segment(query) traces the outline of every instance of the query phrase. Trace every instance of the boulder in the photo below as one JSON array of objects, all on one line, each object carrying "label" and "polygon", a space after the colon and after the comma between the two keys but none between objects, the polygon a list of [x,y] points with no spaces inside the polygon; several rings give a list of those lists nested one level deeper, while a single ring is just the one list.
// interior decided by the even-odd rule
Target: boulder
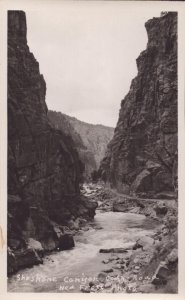
[{"label": "boulder", "polygon": [[107,260],[105,260],[101,261],[105,264],[108,264],[109,262],[108,258]]},{"label": "boulder", "polygon": [[33,249],[40,255],[38,256],[43,256],[44,254],[44,250],[41,243],[38,241],[32,238],[29,238],[28,243],[28,248]]},{"label": "boulder", "polygon": [[59,250],[67,250],[73,248],[75,245],[74,240],[72,235],[68,234],[63,234],[60,238],[58,246]]},{"label": "boulder", "polygon": [[167,259],[166,259],[169,265],[170,264],[176,264],[178,261],[178,250],[175,248],[174,248],[167,257]]},{"label": "boulder", "polygon": [[114,272],[113,271],[113,269],[111,268],[109,269],[103,270],[103,272],[108,273]]},{"label": "boulder", "polygon": [[143,214],[146,216],[150,216],[152,218],[156,219],[157,218],[155,210],[154,211],[153,207],[145,207],[143,211]]},{"label": "boulder", "polygon": [[90,288],[96,284],[92,281],[91,282],[90,280],[89,285]]},{"label": "boulder", "polygon": [[106,282],[107,276],[105,273],[102,272],[98,274],[98,278],[99,282],[104,283]]},{"label": "boulder", "polygon": [[22,268],[32,267],[33,265],[37,265],[44,262],[43,261],[42,258],[39,256],[35,250],[30,248],[14,251],[12,251],[9,247],[8,254],[8,274],[11,274]]},{"label": "boulder", "polygon": [[79,230],[80,226],[80,223],[78,217],[75,221],[71,220],[68,222],[68,225],[70,229],[75,230]]},{"label": "boulder", "polygon": [[99,225],[94,225],[93,228],[97,230],[102,230],[104,228]]},{"label": "boulder", "polygon": [[106,249],[101,249],[100,248],[99,253],[127,253],[129,249],[127,248],[108,248]]},{"label": "boulder", "polygon": [[[83,205],[87,210],[89,217],[92,218],[94,217],[96,208],[98,207],[98,203],[96,201],[88,200],[87,198],[83,197],[82,205],[83,203]],[[82,213],[80,214],[83,218],[84,215],[83,210]],[[87,216],[87,213],[86,214]]]},{"label": "boulder", "polygon": [[155,209],[157,215],[166,215],[166,214],[168,210],[168,209],[165,203],[163,202],[158,202],[155,207],[154,209]]},{"label": "boulder", "polygon": [[43,237],[45,238],[41,240],[41,242],[42,246],[45,251],[51,251],[56,249],[58,244],[58,238],[57,241],[54,237],[50,236],[45,236],[47,237]]},{"label": "boulder", "polygon": [[146,249],[149,247],[151,247],[154,243],[154,239],[148,236],[143,236],[145,237],[142,237],[136,241],[135,245],[133,246],[133,250],[135,250],[139,248]]},{"label": "boulder", "polygon": [[124,266],[123,265],[118,263],[118,265],[117,263],[114,267],[114,269],[118,269],[119,270],[124,268]]},{"label": "boulder", "polygon": [[28,247],[33,249],[37,251],[43,251],[43,248],[40,242],[32,238],[29,238],[28,243]]},{"label": "boulder", "polygon": [[124,212],[128,211],[128,206],[126,204],[122,203],[114,203],[113,206],[113,211],[116,212]]},{"label": "boulder", "polygon": [[112,287],[112,283],[109,281],[105,283],[104,288],[107,289]]}]

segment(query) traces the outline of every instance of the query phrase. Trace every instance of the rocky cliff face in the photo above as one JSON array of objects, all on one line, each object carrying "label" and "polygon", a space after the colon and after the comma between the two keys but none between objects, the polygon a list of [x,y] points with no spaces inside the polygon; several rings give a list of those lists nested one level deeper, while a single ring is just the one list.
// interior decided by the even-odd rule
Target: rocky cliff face
[{"label": "rocky cliff face", "polygon": [[89,180],[91,177],[91,173],[99,168],[100,161],[103,159],[107,145],[113,136],[114,129],[113,128],[101,125],[95,125],[86,123],[79,120],[73,117],[68,116],[59,112],[49,111],[48,114],[49,119],[53,125],[54,124],[55,128],[63,130],[66,134],[71,136],[73,140],[77,150],[80,158],[84,165],[84,172],[83,176],[85,181]]},{"label": "rocky cliff face", "polygon": [[100,173],[102,178],[123,193],[157,193],[167,191],[173,191],[177,189],[177,14],[173,11],[159,18],[154,18],[145,23],[148,36],[148,42],[146,50],[141,53],[137,60],[138,76],[132,80],[130,91],[122,101],[118,121],[113,138],[109,144],[106,155],[101,164]]},{"label": "rocky cliff face", "polygon": [[102,125],[97,124],[97,125],[85,123],[73,117],[69,117],[69,122],[70,122],[81,137],[84,144],[87,148],[88,149],[92,151],[94,155],[96,163],[96,167],[98,168],[101,160],[104,157],[107,145],[112,138],[114,132],[114,128]]},{"label": "rocky cliff face", "polygon": [[9,262],[8,267],[10,272],[37,261],[37,254],[28,247],[30,239],[37,240],[43,250],[51,250],[57,248],[64,249],[73,245],[73,241],[65,233],[64,228],[60,225],[66,225],[71,218],[82,217],[93,217],[95,208],[94,204],[91,205],[86,201],[80,197],[79,184],[81,173],[81,164],[78,155],[71,138],[66,136],[61,130],[57,130],[52,127],[47,117],[47,107],[45,101],[46,85],[43,77],[39,71],[39,65],[31,52],[27,44],[26,34],[27,30],[25,13],[21,11],[9,11],[8,14],[8,195],[8,230]]}]

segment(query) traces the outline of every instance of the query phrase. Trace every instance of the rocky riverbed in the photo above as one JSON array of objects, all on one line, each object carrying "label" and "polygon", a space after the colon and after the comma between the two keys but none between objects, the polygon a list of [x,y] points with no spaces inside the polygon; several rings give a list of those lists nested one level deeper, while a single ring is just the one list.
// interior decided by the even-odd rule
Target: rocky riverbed
[{"label": "rocky riverbed", "polygon": [[[176,293],[178,284],[177,281],[177,267],[178,259],[177,240],[178,236],[177,231],[177,202],[175,193],[161,193],[161,199],[154,199],[140,198],[136,196],[128,196],[119,194],[115,191],[106,188],[102,189],[100,187],[94,188],[94,190],[92,185],[89,193],[89,197],[99,197],[99,205],[98,209],[104,212],[109,211],[138,214],[146,216],[148,220],[155,220],[158,225],[153,234],[144,236],[136,240],[134,245],[128,248],[120,248],[100,249],[100,253],[107,253],[107,258],[104,262],[107,268],[99,274],[99,284],[86,287],[86,291],[90,292],[100,290],[104,292],[125,292],[130,293],[134,292],[151,293]],[[118,274],[114,274],[117,269]],[[105,274],[109,274],[108,278]]]},{"label": "rocky riverbed", "polygon": [[[53,292],[82,292],[89,293],[93,292],[122,293],[135,293],[139,292],[144,293],[175,293],[177,285],[177,263],[178,259],[177,244],[177,218],[176,201],[172,199],[164,200],[146,199],[143,201],[136,197],[129,197],[117,194],[116,192],[99,185],[88,184],[83,186],[81,190],[82,194],[88,197],[89,201],[97,201],[99,205],[97,209],[94,221],[89,222],[81,218],[74,220],[70,220],[67,228],[74,237],[75,247],[70,250],[60,251],[56,251],[44,258],[42,264],[29,269],[25,269],[10,277],[9,280],[9,291],[32,291],[44,292],[48,291]],[[124,212],[119,209],[124,207]]]}]

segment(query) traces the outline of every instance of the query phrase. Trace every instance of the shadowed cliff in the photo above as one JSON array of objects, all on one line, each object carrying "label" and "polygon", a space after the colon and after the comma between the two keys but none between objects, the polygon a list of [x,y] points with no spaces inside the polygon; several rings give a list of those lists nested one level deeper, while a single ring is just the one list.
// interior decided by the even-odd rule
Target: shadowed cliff
[{"label": "shadowed cliff", "polygon": [[47,117],[47,107],[45,102],[46,86],[45,80],[39,71],[39,64],[28,48],[26,35],[27,31],[26,22],[26,17],[24,11],[9,11],[8,14],[8,195],[8,238],[9,254],[8,271],[11,272],[21,268],[41,261],[34,249],[28,247],[30,242],[34,240],[44,250],[63,249],[72,247],[74,244],[72,237],[66,234],[62,226],[67,224],[71,218],[82,217],[89,218],[93,217],[96,205],[92,203],[91,205],[80,196],[79,183],[81,179],[82,169],[82,165],[80,161],[72,139],[60,130],[57,130],[52,127]]},{"label": "shadowed cliff", "polygon": [[99,171],[103,179],[121,192],[126,193],[154,194],[162,192],[172,192],[177,190],[177,13],[171,12],[161,16],[160,18],[154,18],[145,23],[148,36],[148,42],[146,50],[141,53],[137,60],[138,76],[132,80],[130,91],[122,101],[118,121],[113,138],[108,146],[106,155],[102,161]]}]

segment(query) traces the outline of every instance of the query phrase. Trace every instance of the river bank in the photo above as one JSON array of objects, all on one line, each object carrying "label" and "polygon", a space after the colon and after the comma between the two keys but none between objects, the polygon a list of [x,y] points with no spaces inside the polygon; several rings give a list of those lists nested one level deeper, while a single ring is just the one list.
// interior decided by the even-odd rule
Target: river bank
[{"label": "river bank", "polygon": [[[23,224],[24,231],[21,234],[17,225],[14,219],[11,225],[9,223],[9,232],[16,232],[12,235],[8,235],[8,247],[7,251],[8,261],[8,267],[7,272],[9,276],[23,269],[36,265],[43,264],[44,257],[54,251],[62,251],[71,249],[75,246],[74,235],[81,229],[86,227],[86,223],[92,221],[95,214],[95,211],[98,205],[96,201],[91,201],[83,195],[79,195],[78,198],[69,198],[64,210],[68,207],[68,211],[67,218],[63,220],[59,223],[52,220],[47,216],[46,211],[41,209],[38,212],[36,207],[34,207],[34,212],[31,211]],[[17,201],[17,197],[9,196],[9,200],[14,202]],[[10,208],[8,217],[13,219]]]},{"label": "river bank", "polygon": [[[88,184],[83,186],[81,193],[86,196],[90,202],[97,200],[98,206],[94,220],[89,221],[78,219],[70,221],[68,228],[74,237],[75,247],[70,250],[60,251],[56,251],[43,258],[43,263],[32,268],[23,270],[10,277],[8,287],[11,292],[21,291],[52,292],[82,292],[89,293],[93,292],[122,293],[132,293],[136,292],[149,293],[169,292],[175,293],[177,273],[177,213],[174,200],[163,201],[145,200],[145,204],[139,198],[128,199],[125,195],[120,195],[99,185]],[[123,209],[123,206],[125,211],[114,211],[117,209]]]},{"label": "river bank", "polygon": [[[158,199],[147,198],[143,198],[135,196],[128,196],[117,193],[117,191],[105,188],[97,191],[91,185],[90,197],[93,199],[99,197],[98,202],[99,204],[98,209],[103,212],[110,211],[135,214],[144,215],[150,220],[156,220],[158,225],[153,234],[138,238],[133,246],[129,249],[125,248],[121,249],[100,249],[101,252],[107,253],[107,258],[105,262],[107,269],[99,275],[99,281],[98,285],[87,286],[84,291],[88,291],[119,292],[124,292],[131,293],[135,292],[148,293],[176,293],[178,284],[177,274],[178,270],[178,252],[177,248],[178,240],[177,226],[178,221],[177,200],[175,194],[163,193],[157,196]],[[119,274],[114,274],[114,266],[111,265],[115,263],[116,259],[116,269],[119,270]],[[124,258],[118,253],[125,250],[126,253]],[[112,259],[111,255],[116,254],[116,258]],[[105,273],[109,274],[108,278]]]}]

